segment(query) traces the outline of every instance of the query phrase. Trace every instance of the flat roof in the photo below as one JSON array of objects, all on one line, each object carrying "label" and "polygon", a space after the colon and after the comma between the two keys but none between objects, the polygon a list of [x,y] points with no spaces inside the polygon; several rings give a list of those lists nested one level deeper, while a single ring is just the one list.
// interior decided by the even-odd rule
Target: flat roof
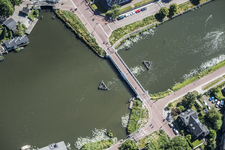
[{"label": "flat roof", "polygon": [[61,141],[61,142],[51,144],[45,147],[38,149],[39,150],[67,150],[67,148],[64,142],[65,141]]}]

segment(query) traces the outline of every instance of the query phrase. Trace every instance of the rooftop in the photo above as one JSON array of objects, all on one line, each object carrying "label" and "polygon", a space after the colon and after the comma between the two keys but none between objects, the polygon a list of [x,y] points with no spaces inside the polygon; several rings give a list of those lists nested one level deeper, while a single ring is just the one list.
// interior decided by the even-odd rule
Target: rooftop
[{"label": "rooftop", "polygon": [[29,9],[27,7],[23,7],[22,11],[20,12],[27,14],[29,13]]},{"label": "rooftop", "polygon": [[25,35],[21,36],[23,37],[16,37],[8,41],[3,41],[7,49],[9,49],[13,47],[13,48],[21,44],[29,42],[29,40],[27,36]]},{"label": "rooftop", "polygon": [[61,141],[61,142],[51,144],[45,147],[38,149],[41,150],[67,150],[67,148],[64,142],[65,141]]},{"label": "rooftop", "polygon": [[7,26],[7,28],[11,30],[15,30],[16,28],[17,22],[12,18],[10,18],[2,23],[6,26]]}]

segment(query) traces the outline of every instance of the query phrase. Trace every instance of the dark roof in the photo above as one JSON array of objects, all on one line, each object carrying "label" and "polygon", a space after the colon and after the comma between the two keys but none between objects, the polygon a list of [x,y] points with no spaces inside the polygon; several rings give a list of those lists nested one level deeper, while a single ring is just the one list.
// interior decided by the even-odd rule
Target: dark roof
[{"label": "dark roof", "polygon": [[209,131],[205,125],[201,124],[201,123],[198,118],[196,111],[192,110],[193,109],[188,109],[187,111],[180,114],[179,116],[180,116],[182,120],[189,129],[192,134],[193,134],[197,137],[201,135],[201,134],[205,134],[203,135],[205,136],[209,134]]},{"label": "dark roof", "polygon": [[11,40],[7,41],[3,41],[7,49],[12,48],[13,46],[13,48],[21,44],[29,42],[29,40],[27,36],[25,35],[21,36],[23,37],[16,37]]},{"label": "dark roof", "polygon": [[17,22],[12,18],[10,18],[2,23],[6,26],[7,26],[7,28],[11,30],[15,30],[16,28]]},{"label": "dark roof", "polygon": [[27,7],[23,7],[22,11],[20,11],[26,14],[30,13],[29,12],[29,9]]},{"label": "dark roof", "polygon": [[65,141],[61,141],[61,142],[51,144],[45,147],[38,149],[39,150],[67,150],[67,148],[64,142]]}]

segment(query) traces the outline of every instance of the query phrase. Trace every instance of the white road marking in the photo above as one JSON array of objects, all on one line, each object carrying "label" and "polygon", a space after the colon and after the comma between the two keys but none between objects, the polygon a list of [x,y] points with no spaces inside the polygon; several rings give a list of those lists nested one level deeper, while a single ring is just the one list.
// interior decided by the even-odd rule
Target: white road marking
[{"label": "white road marking", "polygon": [[77,7],[72,0],[71,1],[75,8],[77,8]]},{"label": "white road marking", "polygon": [[109,37],[107,33],[104,31],[103,27],[99,24],[98,24],[103,31],[106,35],[108,37]]},{"label": "white road marking", "polygon": [[107,25],[111,31],[113,31],[109,25]]}]

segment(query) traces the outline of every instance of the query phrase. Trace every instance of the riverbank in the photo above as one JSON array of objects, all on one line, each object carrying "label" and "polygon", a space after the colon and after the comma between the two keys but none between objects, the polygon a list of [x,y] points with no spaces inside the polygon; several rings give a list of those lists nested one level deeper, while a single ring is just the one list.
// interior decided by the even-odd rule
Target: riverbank
[{"label": "riverbank", "polygon": [[80,39],[84,42],[93,50],[101,57],[105,57],[105,51],[100,47],[99,47],[98,43],[97,43],[95,38],[93,38],[81,21],[77,16],[77,15],[72,13],[72,12],[64,10],[56,9],[58,10],[55,10],[56,15],[65,23],[67,27],[71,29],[77,36]]},{"label": "riverbank", "polygon": [[157,26],[167,21],[177,17],[192,10],[197,9],[201,6],[210,2],[214,0],[200,0],[199,3],[200,4],[189,1],[185,2],[179,5],[178,6],[178,10],[175,14],[174,16],[165,18],[162,20],[157,20],[157,14],[153,15],[147,17],[142,20],[126,25],[115,30],[114,30],[109,38],[110,44],[114,46],[115,47],[119,46],[121,43],[122,42],[131,37],[129,36],[134,36],[139,34],[143,32],[143,30],[146,30],[152,27]]}]

